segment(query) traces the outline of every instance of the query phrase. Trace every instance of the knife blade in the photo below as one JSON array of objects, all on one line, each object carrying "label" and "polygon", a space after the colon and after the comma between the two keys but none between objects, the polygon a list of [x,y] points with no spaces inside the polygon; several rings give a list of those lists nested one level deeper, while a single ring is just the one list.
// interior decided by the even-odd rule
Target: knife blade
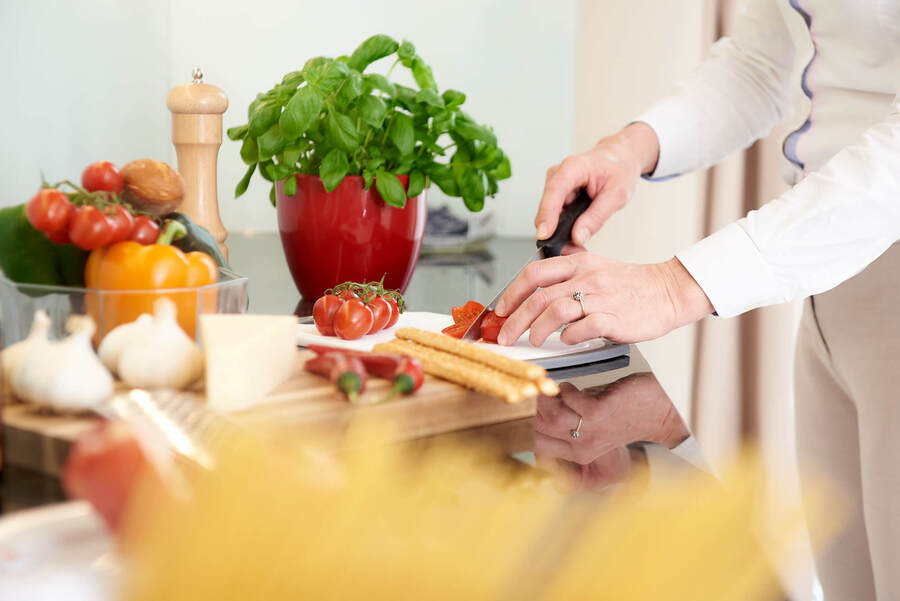
[{"label": "knife blade", "polygon": [[573,226],[578,217],[585,212],[590,205],[592,200],[583,187],[578,192],[574,201],[565,207],[560,215],[556,229],[552,236],[544,240],[536,240],[537,250],[522,267],[490,301],[471,323],[462,337],[463,340],[476,341],[481,338],[481,326],[486,314],[494,309],[498,301],[511,284],[515,281],[526,267],[533,262],[544,259],[559,256],[563,248],[572,241],[571,235]]}]

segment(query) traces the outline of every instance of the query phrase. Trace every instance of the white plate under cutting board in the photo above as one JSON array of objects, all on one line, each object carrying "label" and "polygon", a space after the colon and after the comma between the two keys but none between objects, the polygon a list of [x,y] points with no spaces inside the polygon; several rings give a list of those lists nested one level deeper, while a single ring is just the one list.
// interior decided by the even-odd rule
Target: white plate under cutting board
[{"label": "white plate under cutting board", "polygon": [[[624,355],[629,352],[629,345],[617,344],[604,339],[598,339],[574,345],[568,345],[562,342],[558,332],[553,333],[541,347],[533,347],[528,340],[527,330],[514,345],[508,346],[480,342],[475,344],[483,345],[493,351],[511,358],[533,362],[548,369],[567,367],[600,361]],[[317,344],[364,351],[371,351],[375,344],[393,339],[395,331],[402,327],[412,327],[439,333],[444,328],[454,323],[450,315],[428,312],[409,311],[400,315],[398,322],[394,327],[354,340],[344,340],[334,336],[322,336],[313,323],[302,323],[297,325],[297,344],[303,346]]]}]

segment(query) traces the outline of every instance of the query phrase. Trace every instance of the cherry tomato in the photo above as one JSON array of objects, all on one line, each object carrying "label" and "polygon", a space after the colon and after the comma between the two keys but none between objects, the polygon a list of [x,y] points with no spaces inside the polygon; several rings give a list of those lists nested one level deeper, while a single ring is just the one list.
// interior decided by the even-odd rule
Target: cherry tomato
[{"label": "cherry tomato", "polygon": [[85,205],[76,210],[69,224],[69,237],[76,246],[85,250],[92,250],[107,245],[111,240],[113,233],[113,225],[111,221],[105,214],[95,207],[89,205]]},{"label": "cherry tomato", "polygon": [[57,244],[70,244],[71,242],[67,228],[64,228],[55,232],[47,232],[46,237],[51,241]]},{"label": "cherry tomato", "polygon": [[335,315],[334,322],[334,328],[336,335],[343,339],[350,340],[359,338],[368,333],[372,326],[374,319],[372,312],[363,302],[357,299],[352,299],[345,302],[338,310]]},{"label": "cherry tomato", "polygon": [[159,236],[160,229],[157,223],[145,215],[137,215],[134,220],[134,224],[128,239],[139,243],[143,245],[149,245],[155,243]]},{"label": "cherry tomato", "polygon": [[112,224],[113,228],[113,234],[109,243],[111,244],[129,239],[135,223],[135,218],[123,205],[114,205],[111,211],[107,211],[107,216]]},{"label": "cherry tomato", "polygon": [[124,185],[124,177],[116,166],[112,163],[108,161],[98,161],[86,167],[82,174],[82,186],[87,190],[91,192],[96,191],[108,191],[117,194],[121,193]]},{"label": "cherry tomato", "polygon": [[369,334],[375,333],[385,328],[392,315],[392,310],[390,304],[382,297],[376,296],[369,302],[368,306],[371,310],[373,314],[373,324]]},{"label": "cherry tomato", "polygon": [[337,296],[330,293],[319,298],[315,303],[313,307],[313,315],[316,327],[322,335],[331,336],[335,335],[334,324],[334,320],[335,314],[345,301]]},{"label": "cherry tomato", "polygon": [[400,314],[398,305],[395,299],[389,297],[385,299],[391,309],[391,315],[386,325],[385,324],[385,328],[389,328],[394,326],[397,322]]},{"label": "cherry tomato", "polygon": [[499,332],[506,320],[506,318],[497,316],[492,310],[486,313],[481,326],[481,331],[482,339],[486,342],[496,343]]},{"label": "cherry tomato", "polygon": [[469,323],[464,322],[460,323],[454,324],[443,329],[442,333],[446,334],[455,338],[462,338],[469,326]]},{"label": "cherry tomato", "polygon": [[484,309],[484,306],[475,301],[468,301],[465,305],[461,306],[453,307],[451,311],[454,323],[469,323],[477,317],[480,312]]},{"label": "cherry tomato", "polygon": [[46,188],[39,191],[26,205],[26,215],[33,228],[46,233],[59,231],[67,227],[74,208],[65,193],[53,188]]}]

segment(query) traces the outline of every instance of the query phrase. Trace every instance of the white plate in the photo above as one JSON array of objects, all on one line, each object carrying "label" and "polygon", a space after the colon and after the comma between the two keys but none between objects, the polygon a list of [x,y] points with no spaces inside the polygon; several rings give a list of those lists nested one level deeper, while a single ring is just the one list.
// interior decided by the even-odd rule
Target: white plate
[{"label": "white plate", "polygon": [[113,553],[114,543],[102,521],[86,502],[77,501],[13,513],[0,519],[0,599],[39,601],[50,600],[104,601],[114,599],[117,563]]},{"label": "white plate", "polygon": [[[375,344],[393,339],[396,329],[402,327],[412,327],[435,332],[439,332],[453,323],[451,315],[426,312],[409,311],[400,315],[398,322],[394,327],[354,340],[343,340],[335,336],[322,336],[314,324],[297,324],[297,344],[304,346],[315,344],[339,347],[356,350],[369,351]],[[541,347],[533,347],[528,340],[527,330],[514,345],[508,346],[480,342],[476,343],[498,353],[514,359],[533,361],[607,347],[609,343],[602,339],[571,345],[561,342],[558,332],[553,333]]]}]

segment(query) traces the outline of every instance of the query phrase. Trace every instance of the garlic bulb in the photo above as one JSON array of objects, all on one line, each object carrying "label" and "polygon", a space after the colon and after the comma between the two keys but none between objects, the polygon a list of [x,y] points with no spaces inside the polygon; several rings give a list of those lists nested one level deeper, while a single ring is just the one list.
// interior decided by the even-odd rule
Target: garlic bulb
[{"label": "garlic bulb", "polygon": [[153,317],[148,314],[141,314],[136,321],[120,325],[109,331],[102,341],[98,349],[98,354],[101,361],[110,371],[116,374],[119,360],[123,349],[134,340],[141,340],[145,339],[153,325]]},{"label": "garlic bulb", "polygon": [[182,389],[196,381],[203,372],[203,356],[197,344],[187,336],[176,321],[176,309],[174,303],[164,296],[154,303],[154,313],[152,325],[147,332],[138,337],[134,337],[122,348],[116,370],[120,378],[128,385],[135,388],[163,388]]},{"label": "garlic bulb", "polygon": [[51,323],[50,319],[46,312],[42,310],[35,311],[33,322],[29,334],[25,339],[11,345],[3,351],[0,357],[0,363],[2,363],[3,375],[3,380],[6,386],[10,386],[12,374],[17,364],[26,356],[30,349],[34,344],[47,343],[49,330]]},{"label": "garlic bulb", "polygon": [[73,316],[66,325],[71,335],[58,342],[35,342],[16,365],[11,377],[12,390],[20,398],[38,404],[48,406],[61,411],[79,411],[92,408],[108,399],[113,391],[113,379],[93,351],[91,340],[95,330],[94,322],[89,317]]}]

